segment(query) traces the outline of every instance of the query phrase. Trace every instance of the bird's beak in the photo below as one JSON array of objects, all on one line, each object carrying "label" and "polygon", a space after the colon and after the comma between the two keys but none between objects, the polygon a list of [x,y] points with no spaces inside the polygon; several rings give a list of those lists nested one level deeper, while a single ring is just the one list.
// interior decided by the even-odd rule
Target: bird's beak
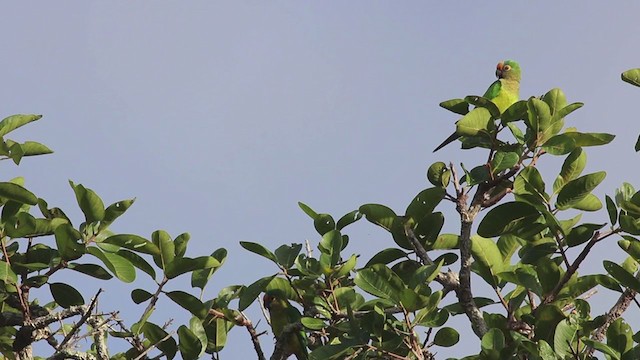
[{"label": "bird's beak", "polygon": [[496,73],[496,77],[498,78],[502,78],[503,72],[504,62],[500,62],[497,64]]}]

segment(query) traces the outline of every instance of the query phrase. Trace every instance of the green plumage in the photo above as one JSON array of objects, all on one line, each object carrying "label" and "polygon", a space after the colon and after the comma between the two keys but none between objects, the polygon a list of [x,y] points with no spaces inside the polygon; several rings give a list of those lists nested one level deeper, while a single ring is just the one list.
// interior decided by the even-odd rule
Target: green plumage
[{"label": "green plumage", "polygon": [[[270,316],[270,321],[273,333],[276,339],[280,339],[284,329],[287,325],[294,324],[300,321],[301,315],[297,309],[290,304],[287,300],[266,294],[263,299],[265,307],[269,312]],[[291,355],[295,355],[298,360],[306,360],[308,359],[306,334],[302,331],[290,333],[286,339],[284,348],[285,358],[287,358]]]},{"label": "green plumage", "polygon": [[[491,84],[484,94],[483,97],[492,101],[498,108],[501,114],[510,106],[519,100],[519,88],[521,77],[521,72],[519,64],[512,60],[506,60],[497,64],[496,71],[497,80]],[[435,149],[434,152],[440,149],[450,143],[460,138],[460,134],[454,133]]]}]

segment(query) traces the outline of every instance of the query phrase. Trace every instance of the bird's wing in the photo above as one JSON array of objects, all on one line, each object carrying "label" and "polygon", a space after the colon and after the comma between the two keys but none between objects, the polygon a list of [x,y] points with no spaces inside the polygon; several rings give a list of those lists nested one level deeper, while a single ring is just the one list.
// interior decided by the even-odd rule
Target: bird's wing
[{"label": "bird's wing", "polygon": [[502,88],[502,84],[500,80],[496,80],[496,81],[492,83],[486,91],[483,97],[488,99],[490,100],[496,98],[499,94]]}]

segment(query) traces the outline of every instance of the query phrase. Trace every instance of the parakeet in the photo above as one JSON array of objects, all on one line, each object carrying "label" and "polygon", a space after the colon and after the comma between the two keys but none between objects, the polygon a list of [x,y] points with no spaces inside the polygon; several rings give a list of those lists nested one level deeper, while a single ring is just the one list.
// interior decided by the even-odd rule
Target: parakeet
[{"label": "parakeet", "polygon": [[[519,88],[521,77],[521,72],[519,64],[512,60],[506,60],[497,63],[496,74],[497,80],[491,84],[484,94],[483,97],[492,101],[502,113],[510,106],[519,100]],[[444,141],[444,142],[434,149],[434,152],[440,149],[450,143],[461,137],[455,132]]]},{"label": "parakeet", "polygon": [[[300,321],[301,316],[300,312],[285,299],[269,294],[264,294],[263,301],[265,307],[269,312],[271,325],[274,336],[279,339],[283,331],[286,326]],[[298,331],[290,333],[286,340],[284,351],[287,359],[291,354],[295,355],[298,360],[306,360],[308,359],[306,334],[302,331]]]}]

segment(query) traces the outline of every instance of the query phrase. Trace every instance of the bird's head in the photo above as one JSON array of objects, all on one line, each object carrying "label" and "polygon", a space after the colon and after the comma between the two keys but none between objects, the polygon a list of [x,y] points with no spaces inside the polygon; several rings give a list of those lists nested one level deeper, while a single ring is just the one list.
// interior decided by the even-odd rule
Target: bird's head
[{"label": "bird's head", "polygon": [[264,307],[268,310],[270,310],[272,305],[273,301],[275,298],[274,296],[267,294],[266,293],[263,297],[263,301]]},{"label": "bird's head", "polygon": [[281,294],[277,293],[266,293],[263,297],[263,304],[266,309],[270,311],[274,309],[278,309],[286,307],[286,302],[285,297],[281,296]]},{"label": "bird's head", "polygon": [[521,72],[519,64],[515,61],[511,60],[506,60],[498,63],[496,69],[496,76],[500,79],[520,81],[521,77]]}]

